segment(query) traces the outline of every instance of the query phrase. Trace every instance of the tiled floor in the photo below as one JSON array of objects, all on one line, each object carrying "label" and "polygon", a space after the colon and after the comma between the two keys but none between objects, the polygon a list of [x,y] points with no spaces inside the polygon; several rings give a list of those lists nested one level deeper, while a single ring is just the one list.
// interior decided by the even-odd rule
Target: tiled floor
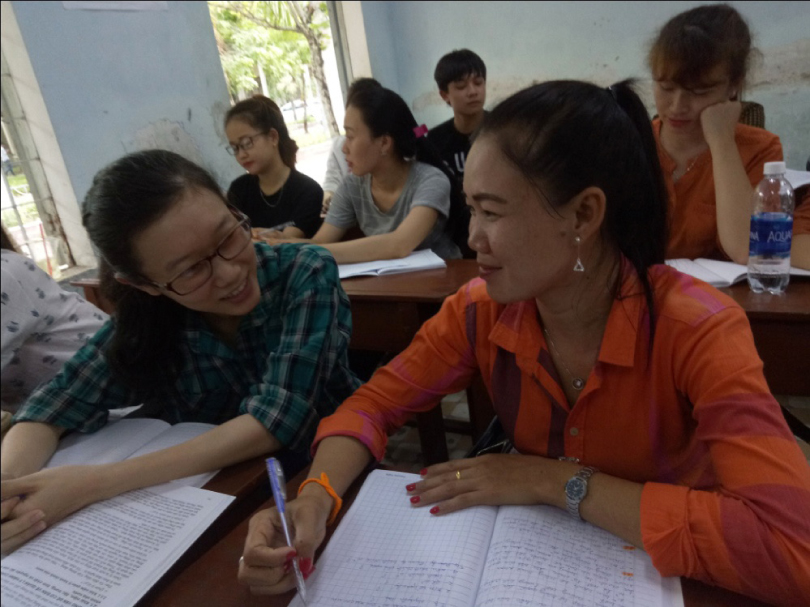
[{"label": "tiled floor", "polygon": [[[418,430],[414,427],[406,426],[390,437],[387,452],[382,464],[401,467],[413,472],[418,472],[424,466],[422,462]],[[469,415],[465,393],[461,392],[447,397],[442,402],[442,409],[445,418],[454,418],[462,420],[469,420]],[[810,427],[810,397],[791,397],[777,396],[777,400]],[[448,432],[447,437],[448,449],[451,459],[463,458],[472,446],[471,437]],[[799,440],[798,442],[810,463],[810,445]]]}]

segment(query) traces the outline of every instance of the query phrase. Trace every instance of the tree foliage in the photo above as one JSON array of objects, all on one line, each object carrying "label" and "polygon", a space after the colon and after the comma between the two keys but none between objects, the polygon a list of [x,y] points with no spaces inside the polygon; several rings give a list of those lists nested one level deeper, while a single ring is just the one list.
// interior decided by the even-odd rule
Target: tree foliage
[{"label": "tree foliage", "polygon": [[303,90],[303,74],[309,68],[318,88],[330,133],[336,136],[337,128],[324,72],[322,52],[330,41],[327,9],[325,2],[301,2],[289,1],[227,2],[208,2],[225,73],[231,95],[235,100],[245,92],[251,92],[261,87],[261,74],[264,73],[268,94],[280,103],[306,97]]}]

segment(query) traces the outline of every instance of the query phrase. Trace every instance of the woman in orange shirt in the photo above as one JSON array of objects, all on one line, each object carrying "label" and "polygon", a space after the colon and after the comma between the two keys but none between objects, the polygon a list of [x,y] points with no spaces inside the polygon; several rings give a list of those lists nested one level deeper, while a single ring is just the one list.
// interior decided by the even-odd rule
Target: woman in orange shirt
[{"label": "woman in orange shirt", "polygon": [[688,576],[780,603],[808,603],[810,594],[810,469],[767,387],[745,312],[727,295],[662,263],[666,239],[666,198],[649,117],[642,103],[626,82],[604,89],[585,83],[562,81],[533,86],[503,101],[485,118],[467,159],[464,187],[471,213],[469,245],[476,253],[481,275],[446,300],[439,313],[424,324],[409,347],[319,424],[310,476],[286,510],[295,529],[294,551],[285,545],[277,511],[263,510],[252,519],[238,575],[256,592],[276,593],[294,587],[290,558],[298,554],[304,575],[312,572],[314,554],[340,504],[339,498],[372,459],[382,459],[387,437],[416,413],[436,407],[440,396],[465,389],[480,372],[502,426],[519,453],[490,455],[432,465],[401,496],[430,519],[477,504],[555,505],[646,550],[662,576]]},{"label": "woman in orange shirt", "polygon": [[655,101],[658,118],[652,122],[669,197],[670,232],[666,258],[684,258],[712,257],[746,264],[748,257],[751,205],[753,189],[762,178],[764,162],[783,160],[782,148],[778,137],[764,130],[740,124],[741,104],[739,100],[744,84],[751,51],[751,38],[748,26],[736,10],[726,5],[710,5],[695,8],[677,15],[664,25],[653,43],[648,58],[653,80]]}]

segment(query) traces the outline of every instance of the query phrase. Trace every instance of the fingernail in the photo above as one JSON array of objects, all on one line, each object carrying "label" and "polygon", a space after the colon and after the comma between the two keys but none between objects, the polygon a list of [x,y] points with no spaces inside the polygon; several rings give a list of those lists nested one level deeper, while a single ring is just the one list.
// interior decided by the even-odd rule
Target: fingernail
[{"label": "fingernail", "polygon": [[415,490],[415,483],[414,483],[406,485],[406,489],[407,491],[411,491]]},{"label": "fingernail", "polygon": [[33,523],[38,521],[44,519],[45,515],[43,511],[33,511],[30,517],[30,521]]},{"label": "fingernail", "polygon": [[439,513],[439,509],[440,510],[438,506],[434,506],[434,507],[430,509],[430,513],[435,515]]},{"label": "fingernail", "polygon": [[296,551],[292,550],[294,551],[290,551],[285,557],[285,561],[289,561],[296,557],[297,555]]},{"label": "fingernail", "polygon": [[37,533],[42,532],[47,526],[46,521],[42,521],[37,524],[36,524],[35,528],[37,531]]},{"label": "fingernail", "polygon": [[425,476],[427,472],[427,468],[423,468],[420,472],[420,476]]},{"label": "fingernail", "polygon": [[303,574],[304,581],[305,580],[306,580],[314,573],[315,569],[315,567],[311,567],[313,568],[308,572]]},{"label": "fingernail", "polygon": [[301,560],[299,564],[301,570],[303,574],[307,574],[311,572],[314,568],[313,567],[312,558],[306,558]]},{"label": "fingernail", "polygon": [[413,504],[416,504],[420,502],[420,496],[414,496],[410,498],[410,502]]}]

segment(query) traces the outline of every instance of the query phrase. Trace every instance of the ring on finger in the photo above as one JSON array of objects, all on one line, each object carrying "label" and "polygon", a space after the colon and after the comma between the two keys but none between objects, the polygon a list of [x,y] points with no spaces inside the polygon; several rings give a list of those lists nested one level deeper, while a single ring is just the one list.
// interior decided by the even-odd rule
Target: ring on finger
[{"label": "ring on finger", "polygon": [[457,480],[461,480],[461,471],[459,470],[457,470],[455,474],[455,476]]}]

